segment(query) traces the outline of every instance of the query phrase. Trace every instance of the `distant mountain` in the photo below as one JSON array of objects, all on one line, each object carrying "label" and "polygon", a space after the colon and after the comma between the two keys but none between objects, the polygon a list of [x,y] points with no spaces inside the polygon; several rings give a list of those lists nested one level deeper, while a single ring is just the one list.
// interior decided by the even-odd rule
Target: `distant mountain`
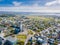
[{"label": "distant mountain", "polygon": [[5,14],[13,16],[11,15],[28,15],[26,16],[30,15],[34,15],[43,16],[60,16],[60,13],[52,13],[40,12],[12,12],[0,11],[0,15],[4,14],[7,15]]},{"label": "distant mountain", "polygon": [[12,13],[8,12],[4,12],[0,11],[0,17],[3,17],[14,16],[12,17],[16,16]]}]

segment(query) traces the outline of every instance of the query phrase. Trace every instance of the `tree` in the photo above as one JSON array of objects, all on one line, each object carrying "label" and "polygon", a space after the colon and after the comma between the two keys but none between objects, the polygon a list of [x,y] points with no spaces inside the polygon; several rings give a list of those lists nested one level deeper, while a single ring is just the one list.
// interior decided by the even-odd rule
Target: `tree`
[{"label": "tree", "polygon": [[17,45],[24,45],[24,41],[17,41]]},{"label": "tree", "polygon": [[27,41],[29,42],[25,45],[31,45],[31,42]]},{"label": "tree", "polygon": [[13,45],[13,43],[8,40],[6,40],[4,44],[5,45]]}]

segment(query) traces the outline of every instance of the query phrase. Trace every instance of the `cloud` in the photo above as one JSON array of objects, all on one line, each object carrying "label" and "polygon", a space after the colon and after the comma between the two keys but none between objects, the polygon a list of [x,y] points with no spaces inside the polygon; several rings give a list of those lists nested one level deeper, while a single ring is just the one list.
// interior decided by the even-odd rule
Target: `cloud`
[{"label": "cloud", "polygon": [[56,4],[56,1],[51,1],[53,2],[49,2],[44,5],[49,6]]},{"label": "cloud", "polygon": [[34,6],[39,7],[40,1],[36,1],[32,6]]},{"label": "cloud", "polygon": [[14,1],[13,4],[15,6],[19,6],[23,3],[22,2],[18,2]]},{"label": "cloud", "polygon": [[60,0],[53,0],[55,1],[48,2],[44,5],[46,6],[60,6]]},{"label": "cloud", "polygon": [[0,7],[0,11],[4,11],[17,12],[51,12],[51,13],[55,12],[59,12],[60,14],[60,8],[55,8],[43,7],[30,7],[26,6],[28,7],[20,6],[22,7]]},{"label": "cloud", "polygon": [[51,2],[47,2],[45,5],[47,6],[45,7],[46,6],[41,7],[39,6],[40,2],[41,1],[36,1],[36,2],[32,4],[34,5],[29,6],[31,5],[27,6],[29,5],[25,6],[27,5],[23,5],[22,6],[23,2],[19,2],[15,1],[13,3],[14,6],[10,7],[0,7],[0,11],[5,11],[18,12],[51,12],[51,13],[55,12],[59,12],[60,14],[60,8],[58,7],[59,8],[55,7],[54,8],[52,7],[48,7],[50,6],[60,4],[60,0],[57,1],[57,0]]},{"label": "cloud", "polygon": [[[12,2],[13,5],[17,7],[24,6],[33,6],[31,7],[35,6],[39,6],[40,1],[30,1],[27,5],[27,2],[19,2],[16,1]],[[29,5],[30,4],[32,5]]]}]

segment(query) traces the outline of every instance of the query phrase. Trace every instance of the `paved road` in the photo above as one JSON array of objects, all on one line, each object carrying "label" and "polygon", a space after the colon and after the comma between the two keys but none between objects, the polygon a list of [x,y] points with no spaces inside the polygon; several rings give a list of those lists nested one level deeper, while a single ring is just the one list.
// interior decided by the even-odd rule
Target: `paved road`
[{"label": "paved road", "polygon": [[28,35],[24,45],[26,45],[27,44],[29,39],[34,36],[32,35]]}]

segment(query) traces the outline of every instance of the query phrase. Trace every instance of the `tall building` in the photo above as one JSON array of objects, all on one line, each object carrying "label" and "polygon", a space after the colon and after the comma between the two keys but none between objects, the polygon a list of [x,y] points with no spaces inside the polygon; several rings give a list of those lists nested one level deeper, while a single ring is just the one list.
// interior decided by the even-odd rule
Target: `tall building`
[{"label": "tall building", "polygon": [[22,33],[23,29],[22,23],[23,22],[19,21],[19,28]]}]

